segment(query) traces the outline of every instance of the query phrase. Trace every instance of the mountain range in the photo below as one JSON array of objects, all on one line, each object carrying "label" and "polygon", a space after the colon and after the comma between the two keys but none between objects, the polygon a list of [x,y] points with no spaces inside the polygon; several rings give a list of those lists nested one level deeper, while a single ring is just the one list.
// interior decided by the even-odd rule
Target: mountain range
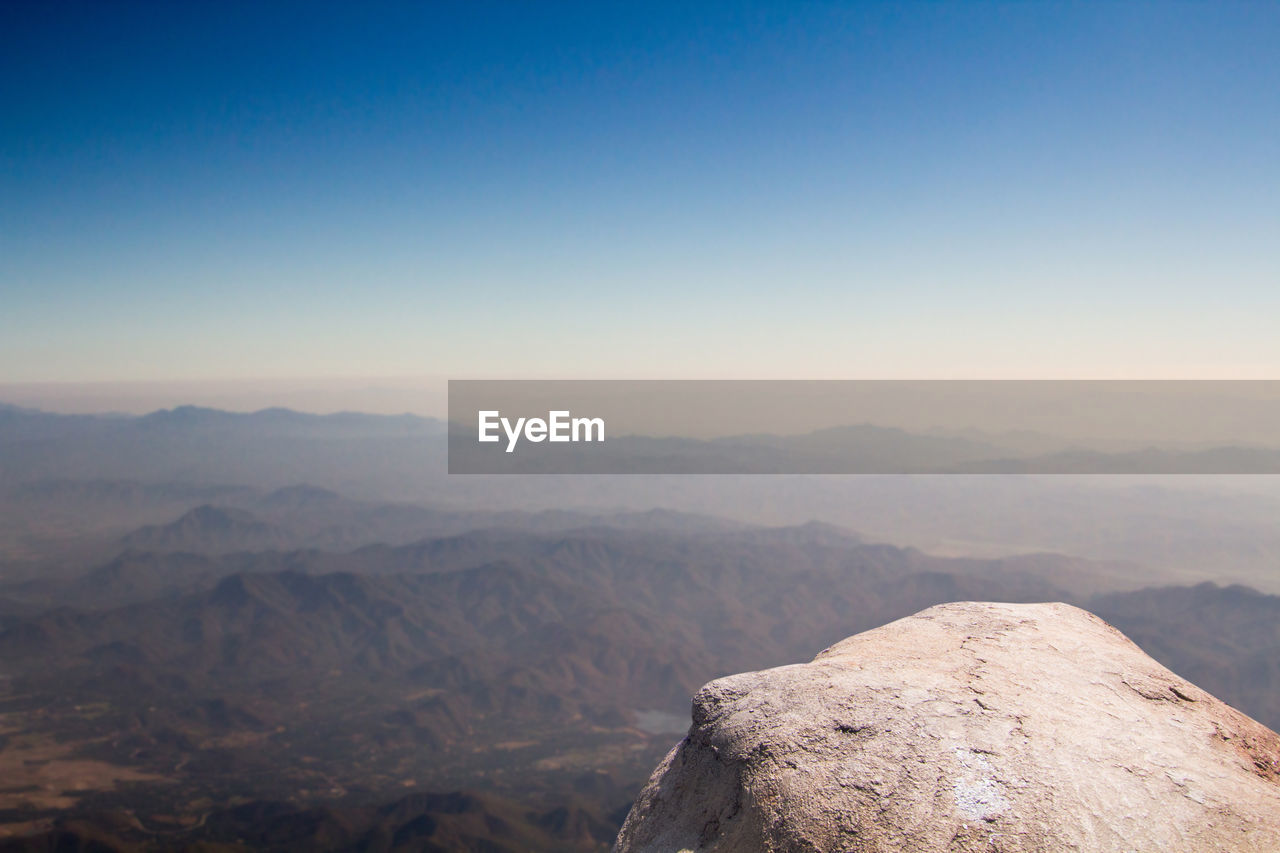
[{"label": "mountain range", "polygon": [[[604,850],[652,766],[688,726],[689,696],[714,677],[802,660],[839,639],[949,600],[1069,601],[1098,613],[1175,671],[1270,726],[1280,725],[1280,598],[1274,595],[1277,501],[1259,480],[1167,482],[979,477],[757,478],[445,477],[442,424],[421,419],[303,415],[276,409],[248,415],[184,408],[142,417],[73,417],[0,409],[0,780],[0,850],[64,849],[319,850],[369,849]],[[924,436],[940,452],[987,453],[984,435]],[[1049,452],[1037,437],[1017,436],[1021,454]],[[918,440],[851,429],[866,442]],[[814,453],[848,435],[811,435]],[[1257,578],[1263,591],[1229,581]]]},{"label": "mountain range", "polygon": [[[234,796],[293,803],[295,809],[393,802],[397,790],[470,788],[551,811],[585,776],[607,780],[585,802],[595,845],[605,845],[628,796],[685,721],[688,698],[703,682],[731,672],[780,665],[809,650],[943,601],[1078,601],[1127,631],[1154,657],[1266,723],[1279,726],[1280,597],[1210,584],[1088,596],[1072,590],[1073,565],[1031,557],[989,560],[935,558],[914,550],[873,544],[831,526],[683,530],[623,529],[599,525],[570,531],[485,529],[398,546],[372,545],[349,552],[273,551],[215,556],[133,552],[89,575],[97,605],[54,605],[10,622],[0,636],[0,655],[9,676],[4,713],[27,733],[77,745],[77,754],[158,781],[100,790],[80,799],[72,815],[150,811],[142,829],[115,830],[120,843],[155,843],[155,815],[174,815],[192,825],[181,834],[184,843],[212,839],[210,805]],[[104,607],[114,596],[133,603]],[[11,809],[24,795],[10,792]]]}]

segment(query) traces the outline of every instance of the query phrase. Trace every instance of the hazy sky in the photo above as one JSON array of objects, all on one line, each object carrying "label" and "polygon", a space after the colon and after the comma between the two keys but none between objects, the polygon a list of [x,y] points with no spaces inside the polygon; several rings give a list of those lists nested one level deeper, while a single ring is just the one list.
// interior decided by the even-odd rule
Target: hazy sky
[{"label": "hazy sky", "polygon": [[0,382],[250,380],[370,376],[715,377],[1271,377],[1280,371],[1280,3],[1207,3],[681,3],[155,4],[10,2],[0,6]]}]

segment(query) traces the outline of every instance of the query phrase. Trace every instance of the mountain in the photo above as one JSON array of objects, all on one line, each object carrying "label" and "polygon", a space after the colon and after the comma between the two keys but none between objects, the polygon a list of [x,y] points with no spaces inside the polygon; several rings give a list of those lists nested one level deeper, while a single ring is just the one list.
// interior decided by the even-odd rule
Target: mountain
[{"label": "mountain", "polygon": [[353,502],[344,498],[336,492],[307,484],[299,484],[275,490],[261,497],[256,503],[263,509],[270,511],[313,511],[317,510],[330,511],[337,509],[348,509]]},{"label": "mountain", "polygon": [[0,420],[0,467],[5,485],[52,479],[227,483],[270,489],[306,481],[343,490],[354,484],[367,495],[416,493],[415,484],[443,476],[443,427],[439,421],[410,415],[380,416],[351,413],[314,415],[278,409],[239,413],[185,406],[137,417],[121,416],[60,415],[8,411]]},{"label": "mountain", "polygon": [[258,550],[286,547],[295,539],[287,531],[265,522],[247,511],[205,504],[192,509],[173,522],[162,525],[148,525],[121,538],[121,545],[130,550],[177,551],[212,553],[240,550]]},{"label": "mountain", "polygon": [[[1100,566],[1059,557],[957,559],[872,543],[826,524],[783,528],[707,528],[662,516],[666,530],[592,527],[573,530],[481,529],[400,546],[370,545],[345,553],[305,550],[214,555],[126,552],[57,595],[53,585],[41,612],[9,612],[0,631],[0,656],[9,679],[0,682],[0,702],[24,739],[3,748],[23,772],[56,779],[63,762],[86,761],[78,788],[0,790],[0,813],[73,817],[127,808],[145,822],[177,818],[195,826],[233,798],[296,802],[300,810],[395,801],[409,790],[475,789],[552,808],[587,778],[598,780],[583,796],[597,816],[623,809],[686,719],[688,698],[701,684],[728,673],[781,665],[849,635],[943,602],[959,600],[1076,601],[1092,606],[1179,674],[1192,675],[1262,722],[1280,723],[1280,690],[1271,670],[1280,599],[1247,590],[1208,586],[1093,596]],[[331,502],[331,496],[304,491],[275,498],[288,505]]]},{"label": "mountain", "polygon": [[[147,418],[17,412],[0,419],[0,579],[63,576],[99,565],[118,553],[120,537],[141,526],[167,523],[201,504],[243,509],[296,535],[289,547],[346,550],[377,542],[395,545],[481,527],[581,528],[604,516],[660,507],[760,524],[792,524],[815,519],[857,529],[870,539],[915,545],[933,553],[982,555],[1051,552],[1133,564],[1134,588],[1152,583],[1237,582],[1280,593],[1273,566],[1280,555],[1279,498],[1271,477],[1150,479],[998,476],[961,477],[448,477],[443,425],[425,419],[302,415],[270,410],[261,416],[179,408]],[[968,433],[916,435],[966,454],[985,445],[1008,449],[996,462],[1050,455],[1046,443],[1021,436]],[[338,494],[361,507],[272,509],[256,503],[266,494],[303,483]],[[1168,454],[1203,453],[1205,448],[1167,448]],[[525,516],[500,518],[515,509]],[[476,524],[475,513],[491,515]]]}]

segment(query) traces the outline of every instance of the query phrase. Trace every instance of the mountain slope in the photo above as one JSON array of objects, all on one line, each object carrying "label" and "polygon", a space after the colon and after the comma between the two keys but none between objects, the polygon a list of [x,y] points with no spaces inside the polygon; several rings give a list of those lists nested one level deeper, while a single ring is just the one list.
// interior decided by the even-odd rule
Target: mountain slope
[{"label": "mountain slope", "polygon": [[127,549],[151,551],[181,551],[201,553],[220,553],[240,550],[245,551],[287,547],[294,544],[294,538],[285,530],[264,521],[244,510],[205,504],[192,509],[171,523],[145,526],[123,537],[120,544]]}]

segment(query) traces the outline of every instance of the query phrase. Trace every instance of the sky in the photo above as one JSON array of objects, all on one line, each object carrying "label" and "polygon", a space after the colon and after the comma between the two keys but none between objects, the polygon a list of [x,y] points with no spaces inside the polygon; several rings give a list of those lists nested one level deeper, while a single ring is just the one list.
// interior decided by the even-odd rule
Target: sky
[{"label": "sky", "polygon": [[20,1],[0,5],[0,400],[73,388],[163,388],[177,403],[242,383],[257,389],[329,388],[336,408],[343,388],[416,387],[445,378],[1279,378],[1280,359],[1280,3],[979,3],[56,3]]}]

